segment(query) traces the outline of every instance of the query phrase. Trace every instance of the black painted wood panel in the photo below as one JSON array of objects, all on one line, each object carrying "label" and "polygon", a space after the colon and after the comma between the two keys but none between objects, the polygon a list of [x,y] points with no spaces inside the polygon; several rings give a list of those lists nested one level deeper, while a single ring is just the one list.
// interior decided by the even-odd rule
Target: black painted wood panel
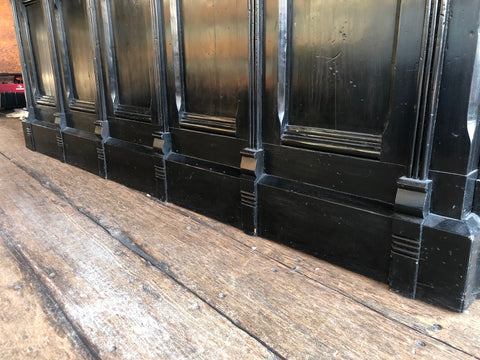
[{"label": "black painted wood panel", "polygon": [[381,0],[331,2],[322,0],[215,0],[204,2],[188,0],[12,0],[20,48],[30,117],[22,123],[27,147],[147,193],[238,227],[250,234],[262,236],[293,246],[384,282],[399,293],[463,312],[477,295],[480,275],[477,244],[480,239],[478,168],[480,152],[478,118],[480,78],[479,1],[423,0]]}]

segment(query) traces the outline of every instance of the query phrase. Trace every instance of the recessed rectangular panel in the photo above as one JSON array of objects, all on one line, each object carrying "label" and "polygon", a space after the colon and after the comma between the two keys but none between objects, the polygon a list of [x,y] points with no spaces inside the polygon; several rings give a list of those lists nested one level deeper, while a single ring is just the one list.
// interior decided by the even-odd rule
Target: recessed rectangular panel
[{"label": "recessed rectangular panel", "polygon": [[152,99],[151,88],[151,79],[154,75],[153,70],[152,20],[151,15],[150,0],[127,0],[121,1],[115,0],[111,2],[112,21],[116,60],[117,66],[116,65],[118,88],[118,100],[120,104],[136,107],[150,108]]},{"label": "recessed rectangular panel", "polygon": [[34,60],[35,69],[37,76],[37,90],[41,96],[56,97],[55,90],[55,81],[53,71],[52,61],[50,51],[48,30],[44,13],[40,2],[36,1],[25,6],[29,24],[30,37]]},{"label": "recessed rectangular panel", "polygon": [[248,107],[249,52],[249,14],[246,0],[183,0],[182,5],[184,51],[185,103],[185,111],[190,113],[229,118],[235,118],[239,111],[239,107]]},{"label": "recessed rectangular panel", "polygon": [[90,31],[86,9],[86,4],[85,0],[69,0],[62,2],[64,17],[64,25],[69,49],[71,72],[73,91],[73,97],[80,100],[95,103],[96,85],[93,58],[93,52]]},{"label": "recessed rectangular panel", "polygon": [[362,133],[382,134],[386,122],[389,105],[392,70],[392,60],[395,38],[397,15],[397,0],[368,1],[362,0],[293,0],[291,8],[291,91],[289,124]]}]

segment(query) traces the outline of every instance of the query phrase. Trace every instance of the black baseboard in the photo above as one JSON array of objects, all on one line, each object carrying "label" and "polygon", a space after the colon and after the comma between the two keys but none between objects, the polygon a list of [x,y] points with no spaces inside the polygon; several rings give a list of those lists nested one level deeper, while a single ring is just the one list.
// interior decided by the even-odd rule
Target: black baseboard
[{"label": "black baseboard", "polygon": [[105,144],[105,150],[107,169],[107,178],[134,189],[153,195],[162,199],[164,196],[165,190],[164,181],[156,181],[155,164],[163,160],[155,154],[152,148],[147,147],[112,138],[109,138]]},{"label": "black baseboard", "polygon": [[105,170],[104,151],[101,138],[92,133],[87,132],[71,128],[65,128],[62,133],[63,137],[65,153],[65,159],[67,163],[85,170],[102,177],[106,176]]},{"label": "black baseboard", "polygon": [[259,225],[258,234],[263,237],[288,245],[351,270],[383,282],[387,281],[390,260],[391,234],[393,211],[390,205],[346,195],[322,188],[267,175],[262,178],[258,185],[258,221]]},{"label": "black baseboard", "polygon": [[470,214],[466,219],[461,220],[435,215],[430,215],[425,219],[417,286],[416,298],[457,312],[463,312],[477,297],[480,285],[480,218],[475,214]]},{"label": "black baseboard", "polygon": [[241,174],[239,169],[222,166],[217,164],[204,162],[173,153],[166,156],[166,170],[168,194],[168,201],[238,228],[242,228],[241,189],[241,185],[249,180],[242,179]]},{"label": "black baseboard", "polygon": [[27,148],[33,151],[35,151],[35,143],[32,131],[32,127],[31,123],[28,119],[24,119],[23,121],[22,119],[22,128],[24,136],[25,144]]},{"label": "black baseboard", "polygon": [[34,140],[34,146],[35,150],[41,153],[46,155],[57,159],[63,162],[64,160],[64,154],[62,134],[58,125],[34,120],[30,123],[31,127],[32,136]]}]

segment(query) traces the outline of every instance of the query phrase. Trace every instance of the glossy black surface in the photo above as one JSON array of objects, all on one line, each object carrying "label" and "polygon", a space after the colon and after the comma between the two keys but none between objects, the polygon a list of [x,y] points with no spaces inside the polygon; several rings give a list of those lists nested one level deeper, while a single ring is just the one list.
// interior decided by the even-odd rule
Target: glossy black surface
[{"label": "glossy black surface", "polygon": [[180,2],[180,16],[177,20],[180,24],[183,35],[183,48],[179,51],[183,53],[184,63],[184,84],[177,84],[184,88],[184,111],[199,114],[215,116],[221,116],[235,119],[241,111],[239,107],[248,107],[248,86],[249,64],[248,54],[249,44],[249,15],[245,0],[214,0],[209,1],[185,0]]},{"label": "glossy black surface", "polygon": [[[174,203],[188,208],[240,228],[242,224],[241,219],[240,198],[240,182],[238,170],[221,166],[216,168],[206,168],[206,163],[189,158],[187,158],[174,154],[167,157],[166,166],[166,171],[168,195],[168,200]],[[238,204],[238,206],[231,206],[234,204]]]},{"label": "glossy black surface", "polygon": [[165,83],[164,62],[160,60],[164,53],[163,30],[160,24],[163,20],[163,11],[156,0],[128,1],[120,1],[101,0],[101,26],[104,30],[100,39],[102,46],[101,51],[107,79],[105,93],[106,116],[108,120],[108,132],[105,128],[105,155],[108,178],[165,199],[165,186],[158,186],[158,174],[164,172],[163,153],[155,155],[153,134],[165,128],[166,108],[163,103],[165,99]]},{"label": "glossy black surface", "polygon": [[[44,154],[57,159],[64,162],[64,156],[62,139],[60,131],[58,127],[34,121],[31,126],[32,135],[34,139],[35,146],[35,150],[40,152]],[[52,139],[56,140],[56,144],[52,144]]]},{"label": "glossy black surface", "polygon": [[259,200],[259,235],[275,240],[308,252],[355,271],[385,282],[388,274],[390,242],[380,240],[390,237],[393,208],[388,206],[350,197],[318,187],[267,176],[260,181],[258,192]]},{"label": "glossy black surface", "polygon": [[422,299],[458,312],[466,309],[478,293],[480,281],[479,250],[480,231],[478,170],[480,149],[478,123],[480,100],[480,2],[473,0],[367,0],[363,1],[297,0],[198,1],[190,0],[12,0],[23,61],[29,117],[23,124],[26,146],[97,174],[241,228],[249,234],[260,235],[303,250],[389,284],[391,289],[405,296]]},{"label": "glossy black surface", "polygon": [[126,144],[120,140],[112,138],[105,143],[105,155],[108,160],[107,167],[108,179],[118,182],[135,189],[157,196],[157,191],[156,187],[154,163],[154,153],[151,148],[139,146],[129,143]]},{"label": "glossy black surface", "polygon": [[479,232],[477,215],[469,216],[462,221],[455,220],[434,215],[430,215],[427,219],[424,231],[424,241],[422,245],[422,256],[419,273],[417,295],[424,300],[455,311],[464,311],[476,299],[479,289],[479,268],[478,257],[480,250],[478,238],[470,234]]},{"label": "glossy black surface", "polygon": [[291,10],[291,94],[288,124],[364,133],[379,134],[383,132],[389,108],[393,57],[397,14],[397,1],[393,0],[377,2],[367,1],[336,2],[314,0],[300,1],[292,1]]},{"label": "glossy black surface", "polygon": [[477,131],[477,115],[479,104],[478,98],[479,88],[478,83],[479,79],[478,66],[480,59],[478,55],[479,48],[478,41],[479,12],[480,4],[474,0],[460,1],[451,2],[449,31],[447,39],[448,43],[448,50],[445,54],[444,66],[442,76],[442,85],[439,95],[438,113],[436,121],[435,137],[433,145],[433,153],[431,169],[456,174],[467,174],[478,167],[478,163],[472,160],[478,157],[478,136],[475,136]]},{"label": "glossy black surface", "polygon": [[125,1],[121,2],[115,1],[111,1],[111,11],[110,15],[112,24],[112,31],[114,35],[114,40],[118,93],[118,103],[131,106],[149,109],[151,107],[152,97],[150,83],[150,77],[153,72],[153,51],[152,24],[150,4],[149,0],[141,1]]},{"label": "glossy black surface", "polygon": [[64,161],[63,142],[59,124],[55,122],[56,114],[62,113],[62,95],[59,91],[60,87],[60,82],[58,70],[58,60],[55,56],[55,50],[52,27],[52,18],[47,5],[39,0],[21,1],[12,2],[12,7],[17,34],[17,39],[21,45],[20,50],[20,55],[25,86],[25,98],[29,116],[24,125],[26,143],[29,148]]},{"label": "glossy black surface", "polygon": [[24,119],[26,120],[22,120],[22,127],[24,135],[25,143],[27,148],[33,151],[35,151],[35,145],[33,136],[31,123],[28,120]]},{"label": "glossy black surface", "polygon": [[27,3],[25,7],[26,15],[29,27],[29,34],[32,50],[33,65],[36,75],[36,82],[37,86],[35,95],[38,99],[43,96],[54,98],[56,94],[53,69],[51,58],[50,48],[44,44],[48,44],[49,32],[42,5],[40,1],[34,1],[36,2]]},{"label": "glossy black surface", "polygon": [[80,100],[95,103],[96,90],[93,58],[87,14],[84,0],[73,0],[62,2],[63,12],[63,23],[65,31],[65,42],[68,47],[69,57],[69,62],[71,81],[71,92],[69,95],[70,101]]},{"label": "glossy black surface", "polygon": [[62,130],[66,162],[84,169],[93,173],[105,176],[105,157],[101,135],[96,133],[96,123],[105,120],[104,109],[104,103],[103,74],[100,65],[97,20],[98,4],[91,0],[76,0],[72,2],[56,0],[51,8],[55,21],[54,36],[57,47],[57,55],[60,60],[60,69],[63,81],[64,115],[65,120],[60,122]]},{"label": "glossy black surface", "polygon": [[82,132],[72,128],[67,128],[63,133],[66,162],[74,166],[78,167],[105,178],[105,169],[100,165],[103,165],[102,142],[93,134]]}]

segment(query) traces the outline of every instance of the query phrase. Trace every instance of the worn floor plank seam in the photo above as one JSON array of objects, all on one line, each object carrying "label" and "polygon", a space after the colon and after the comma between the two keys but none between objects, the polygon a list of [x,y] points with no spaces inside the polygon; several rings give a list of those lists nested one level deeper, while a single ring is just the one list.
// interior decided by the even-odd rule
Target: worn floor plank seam
[{"label": "worn floor plank seam", "polygon": [[[347,293],[320,281],[305,274],[298,270],[292,269],[289,265],[261,252],[257,252],[263,257],[273,261],[281,265],[285,268],[291,270],[300,275],[314,282],[326,287],[335,292],[340,294],[362,306],[367,308],[382,316],[382,317],[419,333],[426,336],[435,341],[439,341],[455,350],[456,350],[480,360],[480,358],[466,351],[440,339],[434,337],[418,328],[413,327],[385,314],[374,307],[364,303]],[[250,249],[248,245],[223,232],[200,220],[193,217],[189,217],[198,223],[220,232],[224,236],[228,237],[232,240]],[[184,215],[186,214],[174,208],[172,209],[175,210],[180,214]],[[159,200],[158,202],[163,205]]]},{"label": "worn floor plank seam", "polygon": [[[480,360],[479,339],[474,330],[480,327],[479,303],[473,305],[470,316],[449,313],[420,302],[404,299],[388,290],[385,284],[368,279],[280,244],[245,234],[211,219],[95,176],[23,148],[18,124],[7,121],[2,124],[0,152],[3,156],[4,180],[3,208],[7,217],[1,228],[10,232],[15,243],[59,303],[93,344],[98,347],[100,356],[114,359],[136,346],[129,337],[116,340],[108,335],[121,328],[124,334],[131,333],[125,320],[131,317],[118,306],[103,315],[90,309],[90,303],[100,309],[109,307],[108,293],[112,300],[123,298],[137,311],[134,299],[142,299],[141,304],[160,302],[136,319],[151,319],[159,322],[154,334],[172,334],[176,340],[188,340],[186,352],[176,345],[151,342],[152,348],[165,350],[155,355],[168,354],[171,349],[179,354],[209,348],[222,359],[232,353],[213,338],[207,343],[199,342],[195,331],[176,332],[188,323],[190,329],[216,329],[216,325],[227,326],[228,332],[223,334],[237,333],[262,354],[261,359],[273,359],[277,356],[249,333],[260,339],[288,359],[353,358],[404,359],[412,358],[463,359]],[[87,264],[96,264],[105,272],[106,291],[95,285],[104,275],[93,275]],[[81,280],[93,288],[88,301],[75,276],[85,272],[86,278]],[[160,328],[173,314],[182,313],[177,320],[167,329]],[[165,304],[163,290],[176,292],[177,307],[170,296]],[[122,276],[125,265],[136,271],[130,277]],[[192,316],[202,316],[201,326],[191,322]],[[91,327],[92,322],[107,325],[103,328]],[[119,318],[123,320],[117,324],[110,319]],[[59,267],[50,267],[58,260]],[[102,258],[109,261],[102,266]],[[203,311],[197,311],[198,303]],[[110,350],[114,344],[117,351]]]},{"label": "worn floor plank seam", "polygon": [[155,267],[174,282],[196,297],[221,316],[227,320],[234,326],[255,340],[276,356],[280,360],[287,360],[287,359],[255,335],[246,329],[236,324],[234,320],[220,310],[215,307],[200,295],[182,283],[169,269],[168,265],[155,259],[149,255],[120,231],[118,233],[114,230],[110,230],[108,227],[101,223],[101,221],[84,209],[78,206],[59,189],[49,181],[43,181],[37,173],[31,171],[1,152],[0,154],[20,169],[46,189],[65,201],[78,212],[100,227],[110,236],[141,258]]},{"label": "worn floor plank seam", "polygon": [[[434,341],[438,341],[453,349],[480,360],[480,357],[479,357],[449,343],[440,339],[434,337],[422,330],[404,323],[393,317],[391,317],[374,307],[364,303],[347,293],[325,283],[319,281],[303,273],[299,270],[292,269],[289,265],[261,252],[257,252],[263,257],[273,261],[281,265],[285,268],[293,271],[298,274],[335,292],[344,296],[362,306],[380,315],[384,318],[426,336]],[[159,200],[152,198],[158,204],[176,212],[183,216],[187,216],[198,224],[219,232],[223,235],[243,246],[250,249],[250,246],[227,234],[215,228],[209,224],[195,217],[190,215],[175,207],[170,207]]]},{"label": "worn floor plank seam", "polygon": [[[258,252],[263,258],[271,260],[277,263],[285,268],[293,271],[298,274],[335,292],[341,295],[374,312],[386,319],[394,322],[402,326],[412,330],[429,338],[434,341],[438,341],[453,349],[480,360],[480,358],[460,348],[440,339],[434,337],[422,330],[404,323],[393,317],[391,317],[374,307],[364,303],[347,293],[311,277],[303,273],[299,270],[294,270],[287,264],[275,258],[261,252]],[[249,249],[250,249],[250,246],[227,234],[215,228],[209,224],[195,217],[190,215],[175,207],[169,207],[158,199],[152,199],[160,205],[174,211],[183,216],[187,216],[198,224],[219,232],[224,236],[229,238],[233,241]]]},{"label": "worn floor plank seam", "polygon": [[[110,236],[116,240],[129,250],[159,270],[173,281],[189,292],[216,312],[227,320],[233,325],[254,339],[280,359],[285,360],[287,359],[284,357],[256,336],[246,329],[236,324],[234,320],[215,307],[193,290],[187,287],[179,280],[175,276],[169,269],[168,264],[155,259],[142,249],[133,241],[120,230],[110,229],[108,225],[102,224],[102,221],[86,210],[80,207],[61,190],[54,185],[46,178],[20,164],[14,159],[8,157],[7,155],[0,151],[1,155],[36,181],[43,187],[65,201],[78,212],[99,226]],[[438,341],[455,350],[480,360],[480,358],[431,335],[417,328],[413,327],[385,314],[377,309],[362,302],[349,294],[327,284],[321,282],[297,270],[292,269],[289,265],[264,253],[257,251],[262,257],[275,262],[287,269],[292,271],[299,275],[328,288],[333,291],[378,314],[384,318],[427,337],[434,341]],[[199,219],[185,212],[178,208],[169,206],[159,200],[148,197],[148,201],[153,201],[160,205],[181,215],[189,218],[198,224],[209,228],[218,232],[246,248],[250,249],[250,246],[229,235],[215,228],[206,222]]]},{"label": "worn floor plank seam", "polygon": [[[466,351],[440,339],[436,338],[425,332],[419,329],[404,323],[392,317],[386,316],[386,314],[371,306],[362,302],[345,292],[343,292],[327,284],[322,283],[315,279],[299,271],[298,270],[298,274],[308,279],[327,287],[328,288],[365,307],[384,317],[384,318],[396,323],[412,330],[426,336],[432,340],[440,342],[449,347],[466,355],[471,356],[475,358],[480,360],[480,358]],[[289,266],[273,258],[269,257],[271,259],[281,264],[286,267]]]},{"label": "worn floor plank seam", "polygon": [[[87,336],[80,330],[68,315],[68,314],[58,302],[53,294],[43,282],[33,267],[32,267],[30,262],[18,248],[12,242],[12,237],[6,229],[0,228],[0,238],[2,239],[5,246],[15,259],[19,265],[21,270],[27,273],[27,276],[32,277],[35,283],[40,289],[41,298],[45,297],[46,301],[50,302],[55,307],[55,311],[51,312],[56,316],[60,316],[65,323],[61,324],[66,327],[73,332],[75,339],[85,352],[87,356],[88,356],[95,360],[100,360],[96,347],[89,341]],[[3,215],[3,210],[0,208],[0,214]]]}]

